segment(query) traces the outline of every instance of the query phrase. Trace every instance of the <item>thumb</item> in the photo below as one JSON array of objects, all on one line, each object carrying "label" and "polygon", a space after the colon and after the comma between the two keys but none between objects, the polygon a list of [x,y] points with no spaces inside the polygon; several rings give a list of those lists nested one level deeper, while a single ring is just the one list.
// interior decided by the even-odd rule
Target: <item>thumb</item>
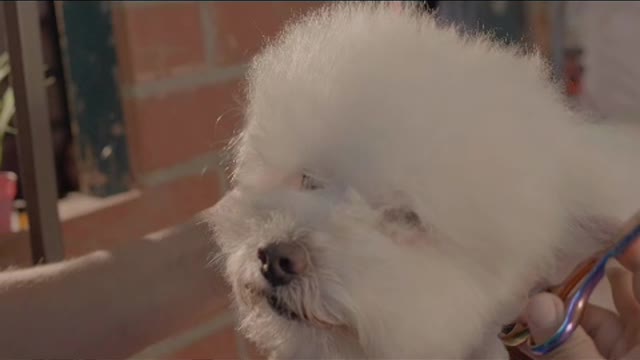
[{"label": "thumb", "polygon": [[[536,344],[542,344],[551,338],[562,324],[564,317],[564,305],[559,297],[549,293],[542,293],[532,297],[525,311],[527,322],[533,338]],[[604,359],[598,351],[593,341],[587,334],[582,327],[578,327],[567,341],[552,352],[540,358],[547,359]]]}]

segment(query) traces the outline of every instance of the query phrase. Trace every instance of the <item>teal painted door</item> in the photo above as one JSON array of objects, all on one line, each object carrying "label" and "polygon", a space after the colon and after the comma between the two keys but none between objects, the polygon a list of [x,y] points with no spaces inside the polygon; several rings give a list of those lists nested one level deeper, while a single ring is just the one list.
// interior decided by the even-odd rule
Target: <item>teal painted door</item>
[{"label": "teal painted door", "polygon": [[130,167],[127,141],[116,73],[117,58],[114,46],[112,26],[111,5],[108,1],[63,1],[59,10],[64,25],[61,34],[63,55],[66,61],[66,73],[73,132],[76,139],[80,185],[82,191],[99,196],[108,196],[128,190],[131,185]]}]

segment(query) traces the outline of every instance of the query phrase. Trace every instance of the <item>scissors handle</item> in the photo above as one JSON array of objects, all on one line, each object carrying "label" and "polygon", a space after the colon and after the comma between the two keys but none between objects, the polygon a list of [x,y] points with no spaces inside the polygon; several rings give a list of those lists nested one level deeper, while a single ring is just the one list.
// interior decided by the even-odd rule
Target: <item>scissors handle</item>
[{"label": "scissors handle", "polygon": [[[598,256],[592,256],[592,257],[578,264],[566,279],[559,284],[551,286],[542,291],[551,293],[557,296],[567,305],[570,295],[574,294],[577,287],[580,283],[593,267],[593,263],[597,262]],[[527,324],[520,320],[504,326],[499,337],[506,346],[514,347],[530,341],[530,333]]]},{"label": "scissors handle", "polygon": [[625,225],[617,238],[615,244],[608,249],[597,253],[579,264],[564,281],[557,285],[550,287],[546,291],[557,295],[565,303],[566,314],[562,324],[556,333],[545,343],[536,346],[531,337],[527,324],[520,320],[504,326],[502,330],[498,336],[507,347],[515,347],[527,343],[530,352],[536,355],[544,355],[552,351],[566,341],[578,326],[589,298],[600,280],[604,277],[606,265],[610,259],[623,255],[628,248],[640,238],[640,210]]}]

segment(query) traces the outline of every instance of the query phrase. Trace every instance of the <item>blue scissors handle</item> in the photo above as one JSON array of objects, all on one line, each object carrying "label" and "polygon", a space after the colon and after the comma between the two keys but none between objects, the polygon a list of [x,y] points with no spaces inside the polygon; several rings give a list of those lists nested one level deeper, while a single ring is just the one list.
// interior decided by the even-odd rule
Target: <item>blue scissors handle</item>
[{"label": "blue scissors handle", "polygon": [[567,341],[579,325],[584,308],[597,285],[604,276],[607,264],[610,259],[619,257],[625,253],[628,248],[640,238],[640,217],[637,213],[625,227],[621,238],[613,248],[604,254],[582,282],[570,299],[564,320],[560,327],[552,337],[545,343],[531,347],[531,352],[536,355],[545,355],[551,352]]},{"label": "blue scissors handle", "polygon": [[552,287],[549,291],[557,295],[566,302],[566,314],[561,325],[554,335],[544,343],[538,345],[534,344],[527,325],[521,322],[515,322],[505,326],[499,336],[505,345],[509,347],[515,347],[527,343],[532,354],[540,356],[548,354],[567,341],[579,325],[584,310],[592,293],[605,274],[606,266],[609,260],[622,256],[640,237],[640,211],[627,222],[620,233],[615,239],[615,245],[603,252],[598,253],[580,264],[560,285]]}]

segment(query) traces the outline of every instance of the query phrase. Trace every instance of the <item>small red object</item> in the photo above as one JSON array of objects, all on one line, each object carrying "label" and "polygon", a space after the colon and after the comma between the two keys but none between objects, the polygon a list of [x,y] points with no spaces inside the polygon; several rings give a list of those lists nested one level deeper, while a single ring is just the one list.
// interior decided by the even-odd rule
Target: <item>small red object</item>
[{"label": "small red object", "polygon": [[0,172],[0,233],[12,232],[11,223],[11,219],[13,211],[13,202],[15,198],[17,190],[17,175],[12,172]]}]

